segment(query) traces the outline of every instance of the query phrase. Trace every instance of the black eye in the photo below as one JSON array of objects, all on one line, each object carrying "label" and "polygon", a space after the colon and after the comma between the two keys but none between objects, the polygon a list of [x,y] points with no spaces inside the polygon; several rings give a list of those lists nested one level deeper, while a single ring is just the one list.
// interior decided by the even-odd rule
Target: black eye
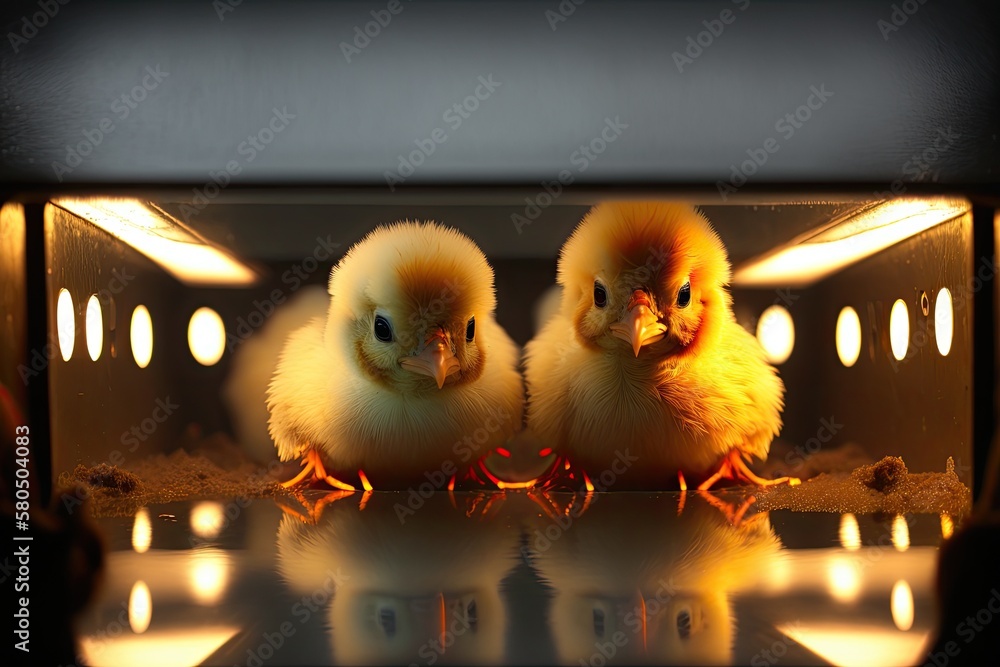
[{"label": "black eye", "polygon": [[472,342],[475,336],[475,319],[473,316],[468,322],[466,332],[466,342]]},{"label": "black eye", "polygon": [[689,639],[691,634],[691,617],[689,612],[685,610],[678,613],[676,619],[678,634],[681,639]]},{"label": "black eye", "polygon": [[594,302],[597,307],[604,308],[607,304],[607,292],[603,285],[595,281],[594,288]]},{"label": "black eye", "polygon": [[593,622],[594,632],[596,637],[603,638],[605,633],[605,615],[603,610],[594,608],[593,611]]},{"label": "black eye", "polygon": [[682,308],[686,307],[689,305],[691,298],[691,291],[690,282],[686,281],[679,290],[677,296],[677,305]]},{"label": "black eye", "polygon": [[396,615],[393,609],[381,609],[379,612],[378,621],[385,635],[390,638],[394,636],[396,632]]},{"label": "black eye", "polygon": [[467,605],[466,610],[466,616],[470,629],[475,633],[478,629],[478,615],[476,602],[473,598]]},{"label": "black eye", "polygon": [[374,332],[375,336],[379,341],[386,342],[391,342],[393,339],[392,328],[388,321],[385,317],[379,315],[375,317],[374,326]]}]

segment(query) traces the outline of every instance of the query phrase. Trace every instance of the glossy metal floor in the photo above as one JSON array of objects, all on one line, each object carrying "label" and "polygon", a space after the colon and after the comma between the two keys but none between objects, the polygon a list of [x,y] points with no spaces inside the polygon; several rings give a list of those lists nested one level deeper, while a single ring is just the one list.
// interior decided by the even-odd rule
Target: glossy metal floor
[{"label": "glossy metal floor", "polygon": [[365,494],[308,495],[305,506],[282,506],[271,500],[180,503],[144,508],[135,517],[99,520],[111,550],[103,592],[78,625],[84,654],[91,665],[157,665],[484,664],[752,664],[912,665],[926,658],[923,646],[935,621],[931,586],[938,542],[953,529],[950,516],[879,517],[781,512],[757,513],[738,496],[695,494],[660,494],[530,495],[526,493],[436,495],[430,498],[378,492]]}]

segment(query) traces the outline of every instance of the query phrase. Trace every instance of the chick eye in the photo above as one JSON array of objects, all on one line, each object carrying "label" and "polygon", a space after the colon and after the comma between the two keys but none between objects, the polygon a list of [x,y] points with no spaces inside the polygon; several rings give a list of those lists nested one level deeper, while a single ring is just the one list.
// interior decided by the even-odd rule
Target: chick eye
[{"label": "chick eye", "polygon": [[691,635],[692,624],[691,623],[691,616],[689,612],[685,610],[681,610],[676,617],[676,623],[678,634],[681,639],[689,639]]},{"label": "chick eye", "polygon": [[380,315],[375,317],[374,326],[374,334],[377,339],[382,342],[391,342],[393,339],[392,329],[387,319]]},{"label": "chick eye", "polygon": [[682,308],[686,307],[689,305],[691,298],[691,290],[690,281],[686,281],[679,290],[677,296],[677,305]]},{"label": "chick eye", "polygon": [[468,322],[466,332],[466,342],[472,342],[475,336],[475,319],[473,316]]},{"label": "chick eye", "polygon": [[380,626],[387,637],[392,638],[396,632],[396,615],[394,610],[390,609],[380,609],[378,617],[378,621]]},{"label": "chick eye", "polygon": [[603,610],[595,608],[593,611],[593,627],[595,636],[600,638],[604,637],[605,631],[605,615]]},{"label": "chick eye", "polygon": [[594,302],[597,307],[604,308],[607,304],[607,293],[605,287],[595,280],[594,289]]}]

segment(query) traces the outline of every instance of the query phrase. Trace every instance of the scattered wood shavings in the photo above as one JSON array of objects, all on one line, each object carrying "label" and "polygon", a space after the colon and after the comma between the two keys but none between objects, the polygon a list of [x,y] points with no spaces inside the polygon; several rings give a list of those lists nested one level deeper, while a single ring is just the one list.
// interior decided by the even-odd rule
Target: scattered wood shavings
[{"label": "scattered wood shavings", "polygon": [[229,498],[238,497],[255,498],[272,497],[284,492],[278,482],[267,474],[267,469],[247,461],[231,469],[222,469],[203,454],[192,455],[181,449],[166,456],[160,455],[137,461],[127,469],[105,463],[90,467],[79,464],[71,473],[63,473],[58,480],[61,487],[84,486],[92,513],[96,516],[131,516],[140,508],[147,505],[202,498]]},{"label": "scattered wood shavings", "polygon": [[960,480],[954,470],[954,461],[949,457],[944,473],[909,473],[901,457],[886,457],[874,464],[860,466],[850,473],[822,474],[793,487],[783,485],[756,490],[758,508],[765,511],[782,509],[804,512],[850,512],[858,514],[886,513],[891,514],[918,513],[947,514],[960,517],[971,509],[971,492]]}]

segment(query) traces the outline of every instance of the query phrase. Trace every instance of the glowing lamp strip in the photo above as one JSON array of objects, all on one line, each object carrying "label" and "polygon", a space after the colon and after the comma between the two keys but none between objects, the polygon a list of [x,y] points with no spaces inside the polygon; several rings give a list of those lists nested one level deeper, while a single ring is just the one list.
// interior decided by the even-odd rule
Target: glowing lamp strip
[{"label": "glowing lamp strip", "polygon": [[164,211],[135,199],[115,198],[59,198],[53,204],[88,221],[119,239],[158,264],[177,279],[189,285],[245,285],[254,283],[257,277],[251,269],[197,236]]},{"label": "glowing lamp strip", "polygon": [[910,199],[886,201],[865,210],[820,233],[793,243],[746,264],[737,270],[732,281],[734,285],[745,287],[789,286],[804,287],[906,239],[967,212],[969,208],[967,201],[938,198],[930,199]]}]

